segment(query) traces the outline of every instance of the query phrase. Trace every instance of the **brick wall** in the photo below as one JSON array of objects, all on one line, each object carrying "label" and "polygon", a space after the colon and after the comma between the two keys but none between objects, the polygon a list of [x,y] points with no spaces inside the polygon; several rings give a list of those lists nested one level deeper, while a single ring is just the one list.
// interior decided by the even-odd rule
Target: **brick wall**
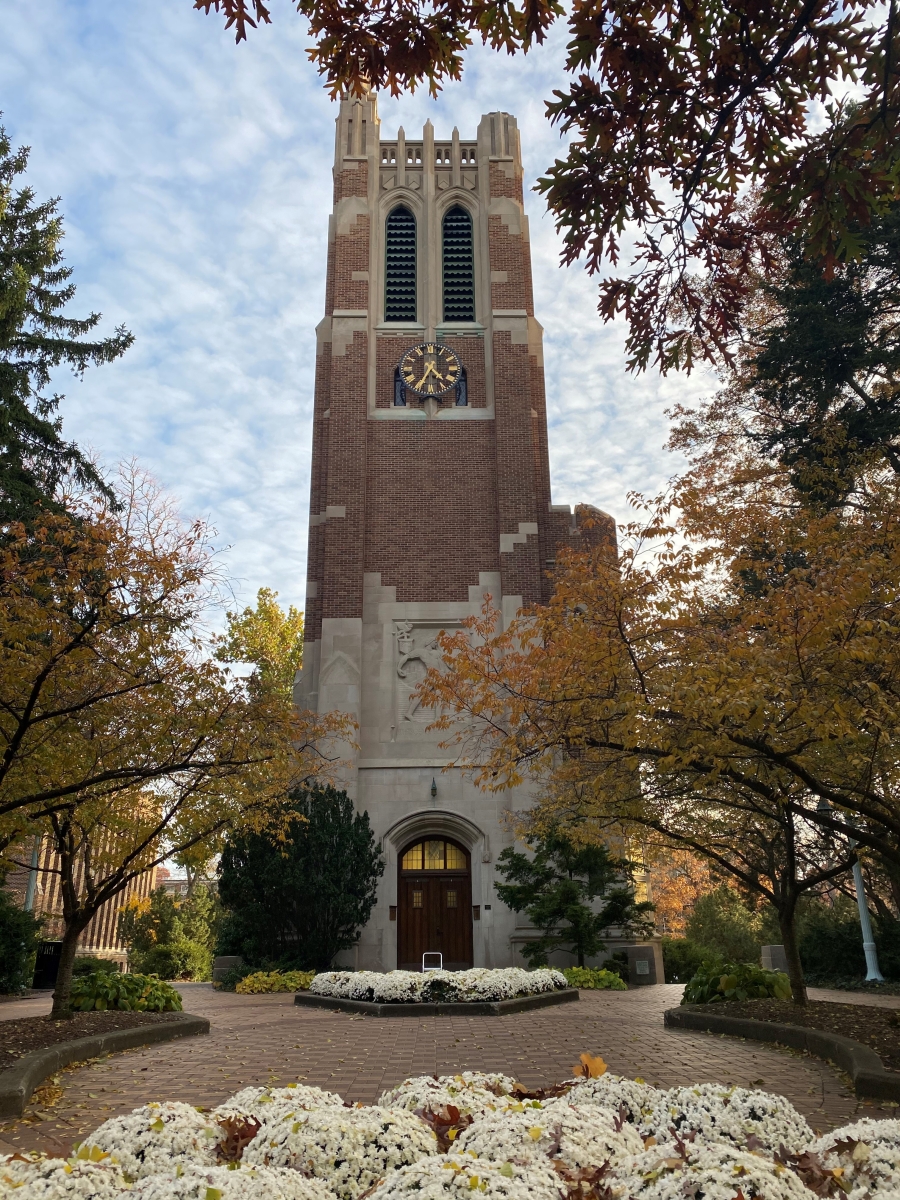
[{"label": "brick wall", "polygon": [[366,572],[380,572],[382,586],[397,586],[397,602],[430,601],[467,601],[469,586],[477,585],[480,571],[498,571],[499,538],[494,490],[495,452],[493,424],[487,421],[413,421],[370,422],[367,462]]}]

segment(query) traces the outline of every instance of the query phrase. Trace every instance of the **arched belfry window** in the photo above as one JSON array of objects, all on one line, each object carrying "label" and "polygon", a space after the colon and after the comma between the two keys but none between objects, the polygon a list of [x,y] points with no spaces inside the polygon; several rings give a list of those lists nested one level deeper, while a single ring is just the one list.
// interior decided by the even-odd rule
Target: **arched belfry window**
[{"label": "arched belfry window", "polygon": [[415,321],[417,315],[416,292],[416,222],[413,213],[403,205],[393,209],[387,217],[386,226],[385,291],[385,321]]},{"label": "arched belfry window", "polygon": [[474,283],[474,251],[472,218],[468,211],[460,205],[455,205],[446,212],[443,221],[443,321],[475,321]]}]

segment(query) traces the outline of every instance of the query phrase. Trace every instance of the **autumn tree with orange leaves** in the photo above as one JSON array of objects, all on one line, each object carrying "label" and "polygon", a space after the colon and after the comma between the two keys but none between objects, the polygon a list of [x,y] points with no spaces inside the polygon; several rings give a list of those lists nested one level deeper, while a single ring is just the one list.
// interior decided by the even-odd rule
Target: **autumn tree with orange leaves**
[{"label": "autumn tree with orange leaves", "polygon": [[[714,0],[688,6],[673,0],[525,1],[520,4],[481,0],[293,0],[297,11],[309,23],[311,58],[333,94],[386,88],[393,96],[424,83],[434,95],[445,81],[462,77],[466,49],[476,40],[510,54],[533,53],[559,21],[567,25],[566,74],[546,106],[550,119],[569,140],[566,151],[537,183],[563,237],[563,263],[584,259],[590,273],[601,275],[599,310],[605,321],[622,314],[629,327],[627,348],[632,368],[689,369],[696,360],[729,358],[755,278],[768,273],[780,239],[803,229],[809,258],[822,274],[861,256],[864,231],[898,196],[900,177],[900,27],[895,1],[775,0],[729,4]],[[239,42],[271,18],[267,0],[193,0],[194,8],[221,14]],[[852,87],[853,101],[838,98]]]},{"label": "autumn tree with orange leaves", "polygon": [[31,527],[9,526],[0,549],[0,840],[7,862],[28,866],[16,849],[39,835],[56,851],[51,868],[60,875],[64,935],[52,1015],[66,1016],[77,938],[101,906],[122,892],[135,877],[172,856],[210,856],[230,830],[264,828],[282,812],[288,791],[309,779],[329,775],[334,739],[351,735],[344,717],[297,712],[277,689],[253,688],[215,660],[203,623],[221,580],[204,523],[185,524],[148,478],[128,472],[117,489],[118,511],[101,498],[68,501],[66,514],[48,514]]}]

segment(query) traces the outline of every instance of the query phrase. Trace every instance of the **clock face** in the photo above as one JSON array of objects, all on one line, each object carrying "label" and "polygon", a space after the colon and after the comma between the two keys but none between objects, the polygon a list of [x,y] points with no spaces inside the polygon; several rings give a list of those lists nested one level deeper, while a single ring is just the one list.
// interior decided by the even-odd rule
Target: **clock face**
[{"label": "clock face", "polygon": [[437,397],[451,390],[459,382],[462,372],[460,361],[454,352],[441,343],[431,342],[413,347],[404,354],[399,363],[400,376],[406,388],[418,395],[426,397]]}]

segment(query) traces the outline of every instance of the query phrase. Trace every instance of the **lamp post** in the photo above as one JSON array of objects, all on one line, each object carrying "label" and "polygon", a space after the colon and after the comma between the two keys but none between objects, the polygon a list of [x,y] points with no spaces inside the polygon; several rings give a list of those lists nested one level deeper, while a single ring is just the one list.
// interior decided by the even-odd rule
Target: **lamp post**
[{"label": "lamp post", "polygon": [[880,972],[877,953],[869,913],[866,902],[863,876],[860,862],[857,857],[852,869],[855,885],[867,970],[866,981],[877,982],[883,982],[884,978]]},{"label": "lamp post", "polygon": [[[876,947],[866,900],[861,864],[857,856],[852,868],[857,900],[867,971],[866,982],[884,982],[884,978],[880,972]],[[831,807],[829,800],[820,799],[817,806],[820,811],[828,811]],[[851,839],[850,848],[854,850],[858,843]]]}]

